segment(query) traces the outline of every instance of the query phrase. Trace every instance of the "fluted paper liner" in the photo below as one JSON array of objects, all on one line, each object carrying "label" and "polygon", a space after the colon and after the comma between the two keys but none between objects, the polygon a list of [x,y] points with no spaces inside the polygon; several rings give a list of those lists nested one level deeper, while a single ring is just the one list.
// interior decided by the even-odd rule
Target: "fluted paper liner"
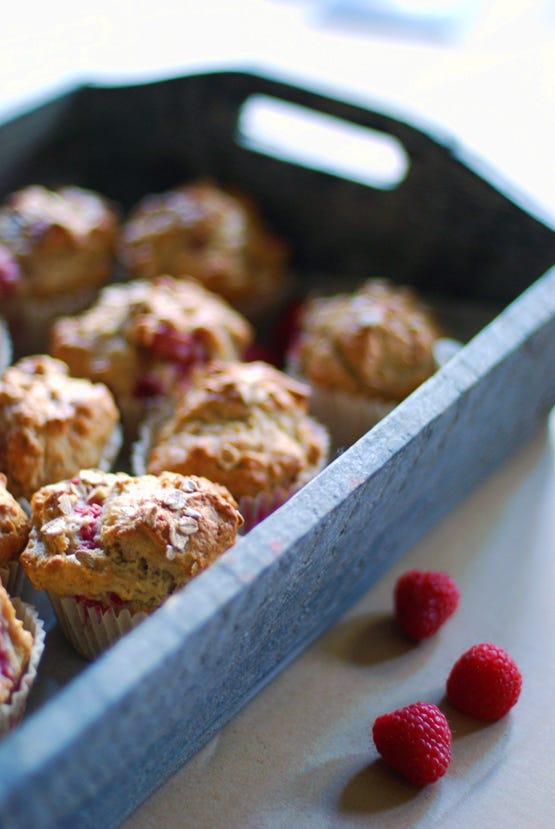
[{"label": "fluted paper liner", "polygon": [[0,736],[4,736],[16,727],[23,717],[31,689],[36,678],[38,666],[44,650],[45,636],[44,624],[39,617],[35,608],[31,605],[23,602],[17,598],[12,599],[17,618],[21,620],[25,629],[33,635],[33,644],[28,665],[22,676],[17,690],[13,692],[9,701],[0,706]]},{"label": "fluted paper liner", "polygon": [[143,621],[149,615],[145,612],[131,613],[128,608],[116,607],[105,609],[88,603],[86,599],[74,597],[60,597],[49,592],[49,598],[63,633],[77,652],[86,659],[92,660],[106,650],[119,639]]}]

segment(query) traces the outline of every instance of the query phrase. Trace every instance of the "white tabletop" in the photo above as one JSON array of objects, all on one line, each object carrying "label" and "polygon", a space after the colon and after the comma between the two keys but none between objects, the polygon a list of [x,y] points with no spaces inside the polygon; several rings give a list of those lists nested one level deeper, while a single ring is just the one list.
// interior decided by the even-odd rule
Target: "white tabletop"
[{"label": "white tabletop", "polygon": [[[552,433],[544,433],[500,469],[412,550],[339,622],[267,687],[204,749],[125,823],[125,829],[245,829],[439,826],[525,829],[555,826],[552,701],[555,697],[555,556],[555,451]],[[359,22],[333,11],[337,2],[250,0],[241,2],[119,2],[99,0],[91,7],[53,1],[29,10],[27,4],[11,4],[4,10],[0,56],[0,118],[79,80],[132,81],[201,69],[239,66],[287,73],[293,80],[320,85],[352,99],[375,104],[453,136],[490,166],[493,179],[517,185],[542,215],[555,216],[555,106],[555,1],[543,0],[475,0],[475,16],[453,36]],[[478,725],[455,715],[454,759],[445,779],[421,791],[404,784],[379,763],[368,734],[374,717],[386,710],[420,699],[441,702],[446,675],[456,657],[471,644],[489,639],[510,650],[525,675],[522,697],[512,714],[494,725]],[[402,641],[391,621],[391,589],[399,573],[413,566],[446,569],[458,582],[463,596],[459,610],[436,637],[416,647]]]}]

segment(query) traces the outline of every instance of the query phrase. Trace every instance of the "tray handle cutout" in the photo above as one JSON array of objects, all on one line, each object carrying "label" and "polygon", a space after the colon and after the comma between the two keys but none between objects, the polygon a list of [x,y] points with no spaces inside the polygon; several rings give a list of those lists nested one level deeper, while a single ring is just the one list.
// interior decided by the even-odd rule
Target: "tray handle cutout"
[{"label": "tray handle cutout", "polygon": [[264,94],[253,94],[244,101],[239,111],[236,140],[244,148],[308,168],[339,176],[382,190],[392,190],[399,186],[406,177],[409,169],[409,157],[400,141],[392,135],[302,105]]}]

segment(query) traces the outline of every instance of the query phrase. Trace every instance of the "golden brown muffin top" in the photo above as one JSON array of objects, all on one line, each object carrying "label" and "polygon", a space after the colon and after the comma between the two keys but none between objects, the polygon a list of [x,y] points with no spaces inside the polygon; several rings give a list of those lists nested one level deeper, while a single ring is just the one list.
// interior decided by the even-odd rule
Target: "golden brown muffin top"
[{"label": "golden brown muffin top", "polygon": [[119,420],[119,413],[109,390],[103,385],[69,377],[67,365],[43,354],[23,359],[7,369],[0,379],[0,470],[6,475],[9,489],[15,497],[30,498],[34,491],[44,485],[76,473],[82,467],[98,464]]},{"label": "golden brown muffin top", "polygon": [[9,703],[13,692],[19,688],[21,678],[28,665],[34,640],[32,634],[25,629],[21,621],[17,618],[15,610],[10,598],[2,584],[0,582],[0,704]]},{"label": "golden brown muffin top", "polygon": [[26,545],[30,528],[30,520],[20,505],[6,488],[7,480],[5,475],[0,472],[0,567],[5,567],[11,560],[16,559]]},{"label": "golden brown muffin top", "polygon": [[307,415],[309,388],[262,361],[249,363],[212,363],[193,374],[191,385],[181,396],[172,415],[154,437],[147,465],[148,471],[156,473],[168,468],[186,474],[201,474],[226,486],[237,499],[246,494],[252,496],[282,487],[288,490],[315,475],[326,461],[328,450],[327,430]]},{"label": "golden brown muffin top", "polygon": [[60,596],[81,596],[94,600],[125,603],[132,612],[155,609],[172,593],[208,566],[235,542],[237,529],[243,522],[235,502],[227,490],[203,478],[169,473],[132,477],[124,473],[106,473],[91,469],[81,471],[76,478],[42,488],[32,498],[32,529],[28,545],[21,557],[23,568],[34,585]]},{"label": "golden brown muffin top", "polygon": [[239,358],[254,336],[250,324],[221,298],[205,289],[193,279],[177,280],[168,276],[161,276],[151,281],[139,280],[103,289],[95,305],[79,316],[60,318],[53,327],[51,334],[51,354],[67,362],[73,375],[86,377],[106,383],[118,399],[134,395],[139,398],[166,394],[180,377],[187,374],[194,364],[214,358],[227,360]]},{"label": "golden brown muffin top", "polygon": [[32,185],[10,195],[0,208],[0,246],[2,250],[2,272],[9,281],[3,292],[7,295],[12,292],[25,298],[47,298],[64,292],[99,286],[109,277],[113,262],[119,222],[118,214],[108,200],[95,192],[76,187],[63,187],[58,190],[51,190],[39,185]]},{"label": "golden brown muffin top", "polygon": [[301,316],[299,336],[294,348],[293,359],[296,370],[305,378],[320,388],[340,390],[386,401],[401,401],[435,371],[433,346],[441,332],[429,309],[419,301],[409,288],[395,286],[384,280],[374,279],[364,283],[356,292],[309,300]]},{"label": "golden brown muffin top", "polygon": [[276,295],[276,290],[285,280],[285,266],[288,255],[287,246],[266,228],[254,204],[245,194],[227,191],[209,181],[196,181],[161,194],[147,196],[132,212],[123,228],[120,255],[123,265],[136,277],[151,278],[161,273],[168,273],[178,277],[185,274],[195,277],[209,289],[225,297],[233,304],[255,296]]}]

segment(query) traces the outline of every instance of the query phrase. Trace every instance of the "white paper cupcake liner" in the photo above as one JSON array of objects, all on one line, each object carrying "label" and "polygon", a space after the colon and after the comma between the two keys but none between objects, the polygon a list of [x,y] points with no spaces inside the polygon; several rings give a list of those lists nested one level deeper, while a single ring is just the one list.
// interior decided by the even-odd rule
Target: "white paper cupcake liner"
[{"label": "white paper cupcake liner", "polygon": [[93,660],[123,636],[142,622],[148,615],[144,612],[132,613],[126,608],[117,607],[106,609],[102,609],[93,604],[89,604],[86,599],[74,597],[60,597],[49,592],[49,598],[58,621],[65,636],[77,652],[86,659]]},{"label": "white paper cupcake liner", "polygon": [[367,399],[338,390],[320,390],[312,385],[311,389],[310,408],[311,414],[327,426],[332,436],[334,447],[338,449],[351,445],[395,408],[396,403],[377,399]]},{"label": "white paper cupcake liner", "polygon": [[7,325],[4,320],[0,317],[0,373],[4,371],[10,364],[12,360],[12,340]]},{"label": "white paper cupcake liner", "polygon": [[23,717],[31,689],[36,678],[38,666],[44,650],[45,634],[44,625],[34,607],[15,598],[13,602],[17,617],[22,621],[24,628],[32,634],[34,640],[28,665],[20,681],[18,689],[11,696],[10,701],[0,705],[0,736],[4,736],[16,727]]},{"label": "white paper cupcake liner", "polygon": [[23,584],[24,577],[24,573],[19,561],[19,560],[9,561],[6,566],[0,568],[0,580],[9,595],[12,597],[20,595]]}]

